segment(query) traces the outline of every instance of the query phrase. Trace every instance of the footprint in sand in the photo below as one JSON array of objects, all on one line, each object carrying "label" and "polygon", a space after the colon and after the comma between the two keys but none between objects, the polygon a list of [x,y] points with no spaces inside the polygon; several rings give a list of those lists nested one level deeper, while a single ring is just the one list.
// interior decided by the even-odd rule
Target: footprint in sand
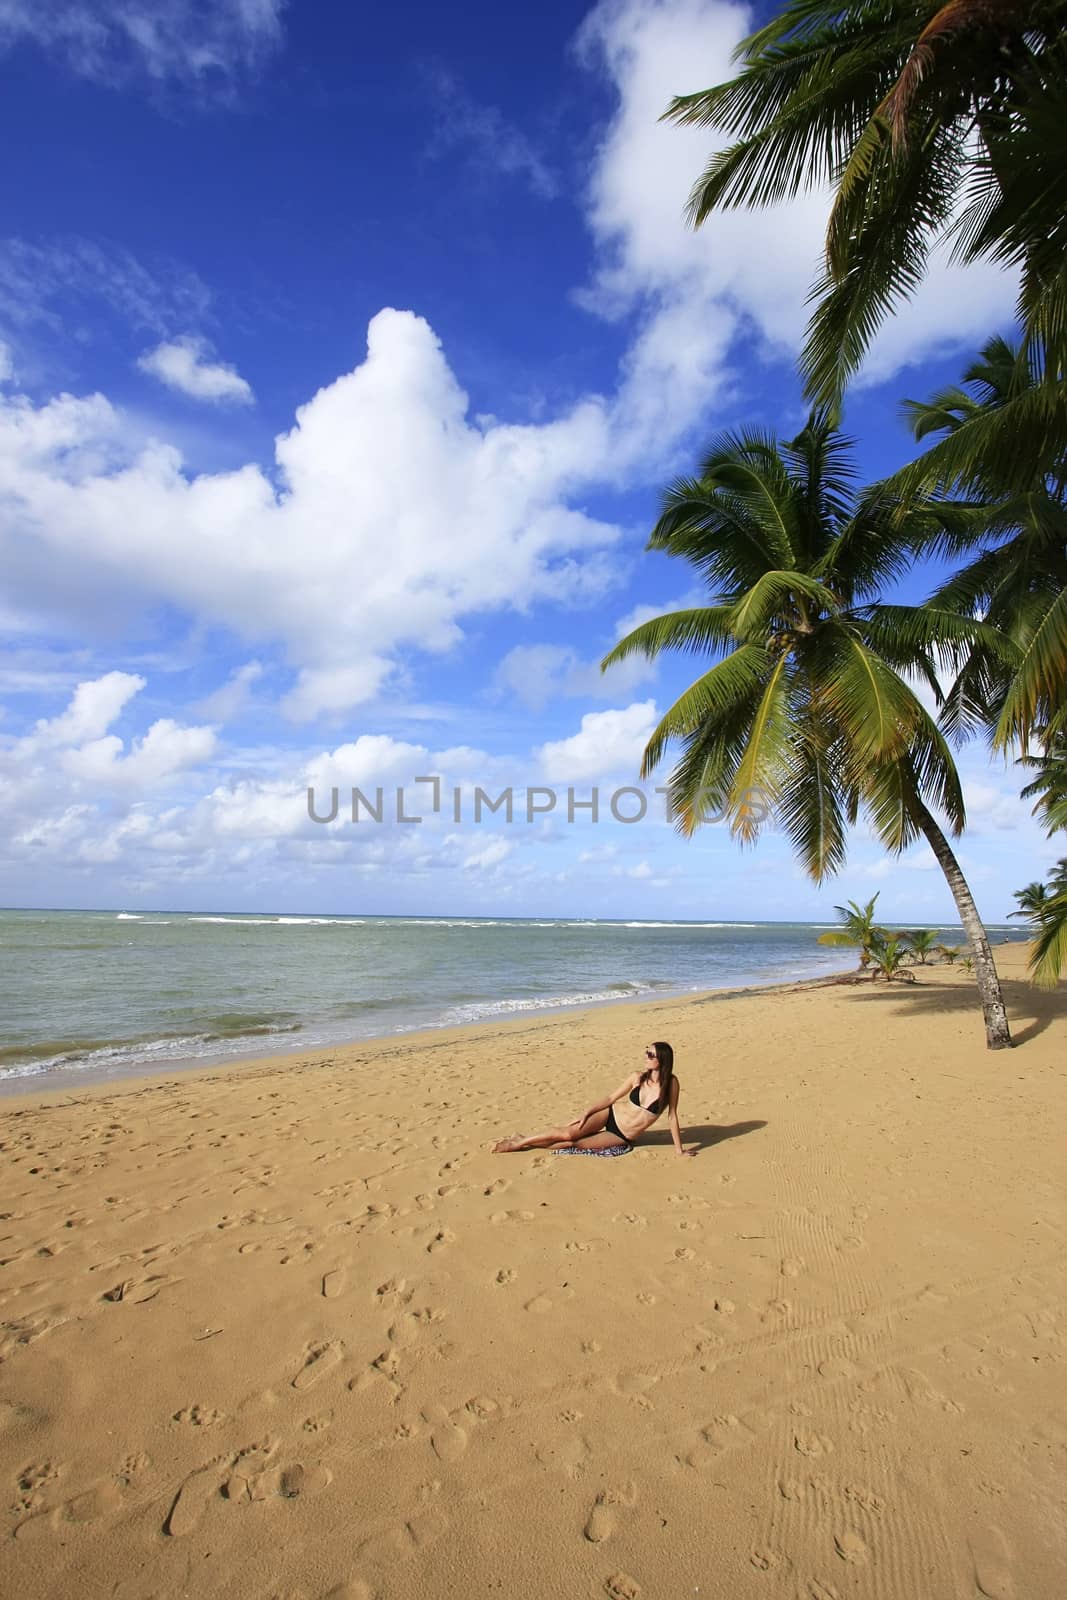
[{"label": "footprint in sand", "polygon": [[528,1312],[540,1314],[550,1311],[552,1308],[552,1303],[551,1299],[543,1295],[537,1295],[525,1303],[523,1309]]},{"label": "footprint in sand", "polygon": [[631,1508],[637,1504],[636,1486],[631,1482],[618,1489],[605,1489],[598,1493],[583,1530],[585,1538],[592,1543],[600,1543],[610,1538],[616,1530],[617,1522],[616,1508],[620,1506]]},{"label": "footprint in sand", "polygon": [[27,1511],[33,1508],[34,1501],[47,1484],[58,1479],[62,1469],[60,1465],[50,1460],[38,1463],[30,1463],[21,1469],[16,1476],[18,1494],[17,1509]]},{"label": "footprint in sand", "polygon": [[607,1576],[604,1585],[604,1591],[614,1600],[637,1600],[641,1593],[640,1587],[634,1579],[626,1573],[618,1572]]},{"label": "footprint in sand", "polygon": [[780,1266],[781,1275],[790,1278],[796,1278],[805,1270],[805,1264],[802,1259],[795,1257],[787,1257],[782,1260]]},{"label": "footprint in sand", "polygon": [[308,1496],[325,1488],[332,1481],[330,1471],[320,1464],[305,1466],[301,1462],[271,1467],[248,1476],[240,1472],[234,1473],[227,1481],[224,1492],[228,1502],[261,1501],[276,1497],[290,1499]]},{"label": "footprint in sand", "polygon": [[516,1281],[518,1275],[516,1270],[512,1268],[502,1268],[497,1272],[495,1280],[496,1284],[502,1286],[510,1284]]},{"label": "footprint in sand", "polygon": [[291,1381],[292,1386],[299,1390],[308,1389],[323,1376],[337,1366],[342,1359],[343,1347],[341,1341],[334,1341],[313,1347],[307,1354],[302,1366]]},{"label": "footprint in sand", "polygon": [[473,1397],[466,1402],[463,1410],[472,1421],[480,1424],[494,1422],[500,1419],[504,1414],[504,1407],[495,1399],[490,1396],[480,1394]]},{"label": "footprint in sand", "polygon": [[750,1564],[760,1571],[772,1571],[781,1566],[782,1558],[775,1551],[762,1548],[757,1548],[750,1553]]},{"label": "footprint in sand", "polygon": [[798,1433],[794,1435],[794,1449],[800,1454],[810,1459],[817,1459],[833,1452],[833,1442],[826,1437],[811,1431],[810,1433]]},{"label": "footprint in sand", "polygon": [[408,1288],[406,1280],[402,1277],[387,1280],[376,1288],[374,1295],[375,1303],[384,1307],[389,1307],[408,1303],[414,1295],[414,1288]]},{"label": "footprint in sand", "polygon": [[321,1596],[319,1600],[376,1600],[376,1593],[368,1584],[358,1579],[350,1579],[332,1588]]},{"label": "footprint in sand", "polygon": [[834,1545],[838,1555],[843,1561],[852,1564],[863,1564],[869,1559],[869,1550],[866,1543],[859,1534],[851,1530],[844,1530],[834,1535]]},{"label": "footprint in sand", "polygon": [[183,1481],[172,1503],[163,1527],[163,1532],[171,1537],[183,1537],[194,1529],[209,1501],[220,1491],[225,1467],[225,1461],[215,1461],[196,1470]]},{"label": "footprint in sand", "polygon": [[347,1286],[347,1274],[344,1268],[339,1268],[324,1274],[322,1279],[321,1290],[323,1297],[332,1299],[337,1298],[342,1294]]},{"label": "footprint in sand", "polygon": [[183,1409],[173,1414],[172,1421],[199,1427],[210,1427],[224,1420],[225,1413],[214,1408],[203,1406],[197,1403]]},{"label": "footprint in sand", "polygon": [[123,1503],[122,1487],[116,1479],[106,1479],[92,1486],[53,1509],[40,1512],[17,1525],[14,1532],[19,1541],[32,1540],[51,1531],[61,1530],[65,1527],[90,1524],[117,1512]]},{"label": "footprint in sand", "polygon": [[422,1418],[431,1426],[430,1443],[435,1453],[441,1460],[450,1461],[457,1459],[466,1450],[468,1441],[466,1432],[454,1424],[442,1404],[436,1403],[425,1408],[422,1413]]},{"label": "footprint in sand", "polygon": [[542,1465],[562,1471],[567,1478],[576,1482],[584,1476],[588,1460],[592,1454],[592,1448],[587,1438],[577,1433],[571,1433],[560,1442],[552,1441],[534,1448],[534,1455]]},{"label": "footprint in sand", "polygon": [[432,1253],[455,1242],[456,1236],[451,1230],[441,1229],[436,1232],[426,1247],[427,1253]]},{"label": "footprint in sand", "polygon": [[846,1499],[866,1511],[875,1514],[880,1514],[884,1509],[885,1502],[882,1498],[872,1491],[861,1486],[850,1484],[845,1484],[843,1493]]},{"label": "footprint in sand", "polygon": [[361,1562],[389,1570],[399,1561],[404,1561],[422,1553],[448,1531],[449,1520],[435,1508],[431,1507],[416,1514],[404,1523],[377,1533],[360,1545],[357,1552]]},{"label": "footprint in sand", "polygon": [[962,1414],[965,1408],[936,1389],[923,1373],[909,1368],[901,1374],[909,1399],[925,1404],[949,1414]]},{"label": "footprint in sand", "polygon": [[975,1582],[979,1593],[988,1600],[1013,1600],[1015,1592],[1011,1571],[1011,1552],[1009,1544],[1000,1529],[990,1524],[969,1539]]},{"label": "footprint in sand", "polygon": [[142,1280],[129,1279],[121,1281],[101,1296],[103,1300],[114,1303],[121,1302],[135,1304],[145,1303],[153,1299],[165,1288],[181,1280],[163,1275],[155,1275]]}]

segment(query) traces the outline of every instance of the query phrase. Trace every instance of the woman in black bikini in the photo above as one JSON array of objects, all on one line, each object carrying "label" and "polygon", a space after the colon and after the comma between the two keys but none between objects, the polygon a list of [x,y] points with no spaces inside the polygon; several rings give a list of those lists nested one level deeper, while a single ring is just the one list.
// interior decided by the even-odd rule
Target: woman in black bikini
[{"label": "woman in black bikini", "polygon": [[[539,1148],[601,1152],[631,1149],[635,1141],[666,1109],[673,1142],[677,1155],[694,1155],[696,1151],[683,1148],[677,1113],[679,1082],[673,1071],[673,1049],[667,1042],[657,1041],[645,1049],[646,1064],[643,1070],[631,1074],[609,1098],[599,1102],[572,1123],[529,1137],[517,1136],[496,1142],[493,1153],[509,1153]],[[618,1118],[615,1111],[616,1102],[620,1105]]]}]

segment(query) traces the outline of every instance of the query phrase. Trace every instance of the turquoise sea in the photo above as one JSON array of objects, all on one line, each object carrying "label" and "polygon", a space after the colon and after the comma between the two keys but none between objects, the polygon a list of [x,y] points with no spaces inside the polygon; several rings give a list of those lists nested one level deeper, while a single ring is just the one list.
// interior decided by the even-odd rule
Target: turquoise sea
[{"label": "turquoise sea", "polygon": [[[340,917],[152,912],[0,910],[0,1090],[28,1090],[320,1046],[431,1027],[445,1027],[591,1004],[728,987],[772,984],[849,968],[852,954],[816,943],[828,923],[614,921],[453,917]],[[994,939],[1024,936],[1012,925],[989,929]],[[964,943],[959,926],[939,930],[946,943]]]}]

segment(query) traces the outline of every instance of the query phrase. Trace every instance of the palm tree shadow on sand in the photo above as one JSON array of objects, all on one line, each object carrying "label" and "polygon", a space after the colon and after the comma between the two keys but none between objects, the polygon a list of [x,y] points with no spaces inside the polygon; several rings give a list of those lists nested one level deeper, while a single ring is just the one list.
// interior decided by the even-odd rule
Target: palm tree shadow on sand
[{"label": "palm tree shadow on sand", "polygon": [[[953,1014],[974,1016],[976,1020],[976,1043],[981,1044],[982,1015],[979,996],[973,983],[923,985],[919,966],[914,984],[884,984],[858,985],[851,992],[859,1001],[876,1003],[895,1002],[899,1014],[938,1015]],[[1067,1015],[1067,990],[1040,991],[1027,981],[1002,977],[1001,985],[1015,1047],[1023,1045],[1044,1032],[1053,1022]]]},{"label": "palm tree shadow on sand", "polygon": [[[755,1119],[726,1125],[706,1124],[683,1124],[683,1144],[697,1144],[697,1154],[724,1141],[761,1130],[767,1126],[767,1121]],[[641,1136],[640,1146],[652,1145],[670,1146],[672,1142],[669,1130]]]}]

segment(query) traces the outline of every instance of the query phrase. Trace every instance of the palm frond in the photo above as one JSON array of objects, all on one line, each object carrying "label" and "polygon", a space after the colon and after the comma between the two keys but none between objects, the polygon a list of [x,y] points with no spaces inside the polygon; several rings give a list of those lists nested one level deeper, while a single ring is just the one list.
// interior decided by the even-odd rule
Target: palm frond
[{"label": "palm frond", "polygon": [[635,654],[641,654],[652,660],[664,650],[673,648],[698,652],[713,651],[728,646],[731,641],[729,622],[731,611],[730,606],[720,605],[687,609],[663,614],[639,625],[617,642],[600,663],[601,672]]},{"label": "palm frond", "polygon": [[1067,697],[1067,588],[1063,588],[1052,603],[1024,649],[997,723],[994,741],[996,748],[1004,748],[1016,741],[1026,744],[1035,727],[1061,710]]},{"label": "palm frond", "polygon": [[1056,895],[1043,906],[1036,939],[1031,949],[1028,967],[1035,986],[1041,989],[1055,989],[1067,963],[1067,891]]},{"label": "palm frond", "polygon": [[703,675],[680,696],[664,714],[648,742],[643,756],[640,775],[644,780],[654,771],[671,739],[691,736],[699,730],[709,728],[738,712],[748,715],[759,701],[770,667],[767,652],[757,644],[743,644]]},{"label": "palm frond", "polygon": [[816,404],[833,404],[863,360],[879,327],[894,307],[916,290],[925,273],[930,244],[949,221],[961,181],[962,138],[953,128],[941,128],[894,163],[890,178],[883,165],[873,172],[869,181],[836,204],[827,238],[827,269],[808,297],[816,305],[806,331],[800,366],[807,396]]}]

